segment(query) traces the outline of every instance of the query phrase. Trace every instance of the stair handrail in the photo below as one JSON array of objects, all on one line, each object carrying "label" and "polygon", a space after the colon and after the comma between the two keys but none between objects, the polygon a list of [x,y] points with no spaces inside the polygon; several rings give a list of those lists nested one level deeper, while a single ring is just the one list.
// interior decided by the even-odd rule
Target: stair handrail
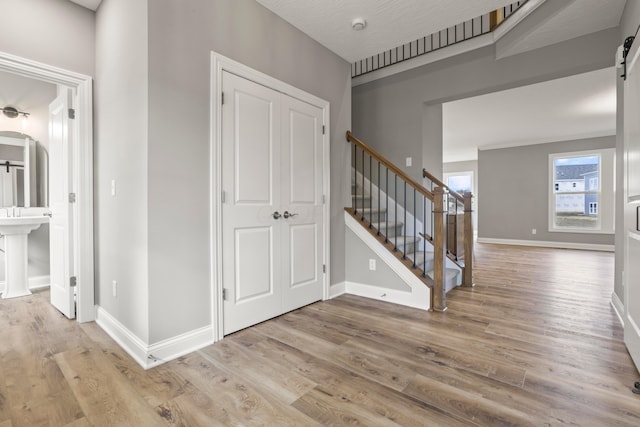
[{"label": "stair handrail", "polygon": [[346,137],[347,141],[354,143],[386,167],[404,180],[419,192],[433,202],[434,198],[433,193],[416,181],[395,165],[374,149],[353,135],[350,131],[346,131]]}]

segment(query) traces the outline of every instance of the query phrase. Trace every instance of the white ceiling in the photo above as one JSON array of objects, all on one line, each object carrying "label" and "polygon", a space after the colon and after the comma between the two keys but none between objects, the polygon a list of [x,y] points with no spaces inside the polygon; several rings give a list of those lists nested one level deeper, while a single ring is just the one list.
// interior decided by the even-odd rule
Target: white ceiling
[{"label": "white ceiling", "polygon": [[611,68],[592,72],[452,102],[443,104],[444,151],[443,156],[444,163],[477,159],[477,148],[482,149],[545,143],[589,137],[612,135],[616,134],[616,69]]},{"label": "white ceiling", "polygon": [[[261,4],[349,62],[353,62],[423,37],[432,33],[482,15],[513,2],[508,0],[350,0],[256,0]],[[351,25],[352,19],[361,17],[367,21],[367,27],[362,31],[354,31]]]}]

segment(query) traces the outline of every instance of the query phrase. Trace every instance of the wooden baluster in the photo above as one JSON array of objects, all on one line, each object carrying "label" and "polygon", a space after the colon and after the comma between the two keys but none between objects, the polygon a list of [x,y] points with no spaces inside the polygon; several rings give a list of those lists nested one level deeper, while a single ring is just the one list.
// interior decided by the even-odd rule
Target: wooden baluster
[{"label": "wooden baluster", "polygon": [[434,245],[434,257],[433,298],[433,310],[442,312],[447,309],[446,303],[445,284],[445,267],[446,249],[445,245],[446,237],[445,216],[447,212],[444,205],[447,190],[439,186],[434,188],[433,192],[434,200],[434,233],[433,237]]},{"label": "wooden baluster", "polygon": [[473,255],[474,237],[472,217],[473,210],[472,207],[472,193],[466,191],[464,194],[464,262],[465,268],[464,268],[462,284],[467,287],[472,287],[475,285],[473,279]]}]

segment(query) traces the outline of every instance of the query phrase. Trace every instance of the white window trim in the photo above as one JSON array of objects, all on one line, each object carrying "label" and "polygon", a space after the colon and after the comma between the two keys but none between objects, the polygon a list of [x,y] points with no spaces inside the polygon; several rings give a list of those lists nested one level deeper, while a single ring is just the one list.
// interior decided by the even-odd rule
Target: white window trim
[{"label": "white window trim", "polygon": [[[614,234],[615,208],[615,148],[604,148],[606,149],[589,150],[573,152],[555,153],[549,154],[548,201],[548,231],[556,233],[605,234]],[[599,193],[598,206],[598,227],[591,229],[572,227],[566,227],[558,228],[554,226],[555,222],[555,193],[554,189],[555,175],[554,160],[561,158],[594,156],[595,155],[600,155],[599,168],[598,191],[563,192],[562,194],[582,194]],[[604,207],[611,206],[610,214]]]}]

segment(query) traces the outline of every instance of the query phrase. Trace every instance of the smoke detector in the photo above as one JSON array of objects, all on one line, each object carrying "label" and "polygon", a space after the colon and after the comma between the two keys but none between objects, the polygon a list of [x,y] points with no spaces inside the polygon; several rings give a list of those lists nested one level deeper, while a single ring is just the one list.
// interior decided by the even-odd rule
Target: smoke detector
[{"label": "smoke detector", "polygon": [[367,23],[365,19],[361,18],[354,18],[352,22],[352,28],[356,31],[360,31],[364,29],[366,27]]}]

